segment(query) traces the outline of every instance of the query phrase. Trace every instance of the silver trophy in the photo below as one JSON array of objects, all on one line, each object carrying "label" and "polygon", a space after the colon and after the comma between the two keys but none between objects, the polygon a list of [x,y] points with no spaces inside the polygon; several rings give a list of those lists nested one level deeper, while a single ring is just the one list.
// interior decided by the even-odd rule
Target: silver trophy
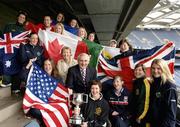
[{"label": "silver trophy", "polygon": [[73,116],[69,119],[69,123],[73,125],[81,125],[83,121],[83,116],[80,115],[80,107],[79,106],[84,103],[87,103],[88,101],[88,95],[87,94],[79,93],[74,93],[73,96],[72,102],[75,106],[74,111],[75,112]]}]

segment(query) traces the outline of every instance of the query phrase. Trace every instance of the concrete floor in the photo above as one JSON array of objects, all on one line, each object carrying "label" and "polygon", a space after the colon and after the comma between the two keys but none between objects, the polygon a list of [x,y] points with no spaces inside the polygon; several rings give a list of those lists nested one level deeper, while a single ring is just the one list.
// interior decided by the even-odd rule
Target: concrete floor
[{"label": "concrete floor", "polygon": [[0,123],[0,127],[23,127],[32,120],[34,119],[29,119],[25,117],[24,113],[22,111],[18,111],[20,112],[16,112],[18,113],[12,116],[6,120]]}]

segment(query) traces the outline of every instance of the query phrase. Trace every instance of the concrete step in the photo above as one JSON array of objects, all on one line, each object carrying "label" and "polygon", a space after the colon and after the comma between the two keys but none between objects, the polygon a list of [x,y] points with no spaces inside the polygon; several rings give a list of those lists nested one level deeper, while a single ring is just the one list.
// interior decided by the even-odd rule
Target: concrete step
[{"label": "concrete step", "polygon": [[0,87],[0,99],[4,98],[5,97],[10,97],[11,95],[11,87],[8,87],[4,88]]},{"label": "concrete step", "polygon": [[29,119],[26,117],[25,116],[22,110],[16,113],[16,114],[1,122],[0,123],[0,127],[23,127],[31,121],[33,120],[31,119]]},{"label": "concrete step", "polygon": [[11,95],[13,96],[1,98],[0,101],[0,115],[1,113],[0,118],[0,122],[1,122],[7,119],[21,110],[22,110],[22,96],[18,95]]}]

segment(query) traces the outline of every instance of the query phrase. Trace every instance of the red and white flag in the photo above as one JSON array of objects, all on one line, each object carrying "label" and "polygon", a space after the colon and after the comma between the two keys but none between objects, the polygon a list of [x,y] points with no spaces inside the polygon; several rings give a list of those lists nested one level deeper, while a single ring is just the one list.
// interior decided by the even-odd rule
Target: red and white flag
[{"label": "red and white flag", "polygon": [[70,117],[68,105],[68,100],[69,96],[67,88],[66,88],[60,83],[50,76],[39,67],[38,66],[33,64],[33,65],[28,76],[27,86],[25,94],[23,101],[23,108],[25,113],[29,113],[27,112],[31,109],[29,108],[34,108],[39,109],[42,114],[43,120],[47,127],[68,127],[69,125],[69,117]]}]

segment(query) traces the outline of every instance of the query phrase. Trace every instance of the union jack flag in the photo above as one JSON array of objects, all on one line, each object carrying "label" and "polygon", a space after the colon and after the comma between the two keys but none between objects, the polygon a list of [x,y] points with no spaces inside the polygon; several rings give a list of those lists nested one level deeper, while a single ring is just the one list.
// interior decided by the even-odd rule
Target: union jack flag
[{"label": "union jack flag", "polygon": [[18,56],[18,52],[20,43],[26,42],[28,38],[27,39],[27,35],[29,35],[30,31],[26,31],[26,32],[21,33],[17,35],[16,33],[5,33],[0,39],[0,65],[2,65],[0,70],[0,74],[5,74],[10,75],[15,74],[20,71],[20,67],[21,68],[17,58]]},{"label": "union jack flag", "polygon": [[50,76],[39,67],[36,65],[34,63],[30,70],[28,77],[27,84],[27,86],[25,94],[23,101],[23,108],[25,113],[27,113],[30,109],[31,108],[35,108],[40,110],[42,114],[44,122],[45,123],[47,127],[68,127],[69,113],[68,105],[68,101],[67,99],[69,96],[67,89],[60,83],[52,77]]},{"label": "union jack flag", "polygon": [[14,53],[14,48],[19,48],[20,43],[25,42],[26,42],[27,38],[27,35],[29,35],[30,31],[26,31],[17,35],[13,36],[13,33],[5,33],[3,37],[4,38],[0,38],[0,49],[4,48],[4,50],[5,54],[10,53]]},{"label": "union jack flag", "polygon": [[131,56],[123,58],[121,58],[115,61],[113,58],[108,60],[101,54],[99,58],[98,69],[98,76],[102,83],[112,84],[112,80],[116,75],[120,75],[124,81],[125,85],[130,92],[132,89],[132,80],[134,77],[133,68],[134,70],[135,65],[139,63],[144,64],[147,69],[148,67],[148,73],[150,70],[151,62],[155,59],[161,59],[161,58],[167,61],[170,69],[171,73],[174,74],[174,70],[175,54],[175,46],[173,42],[170,42],[164,45],[158,46],[157,46],[151,49],[139,51],[139,52],[134,54]]}]

